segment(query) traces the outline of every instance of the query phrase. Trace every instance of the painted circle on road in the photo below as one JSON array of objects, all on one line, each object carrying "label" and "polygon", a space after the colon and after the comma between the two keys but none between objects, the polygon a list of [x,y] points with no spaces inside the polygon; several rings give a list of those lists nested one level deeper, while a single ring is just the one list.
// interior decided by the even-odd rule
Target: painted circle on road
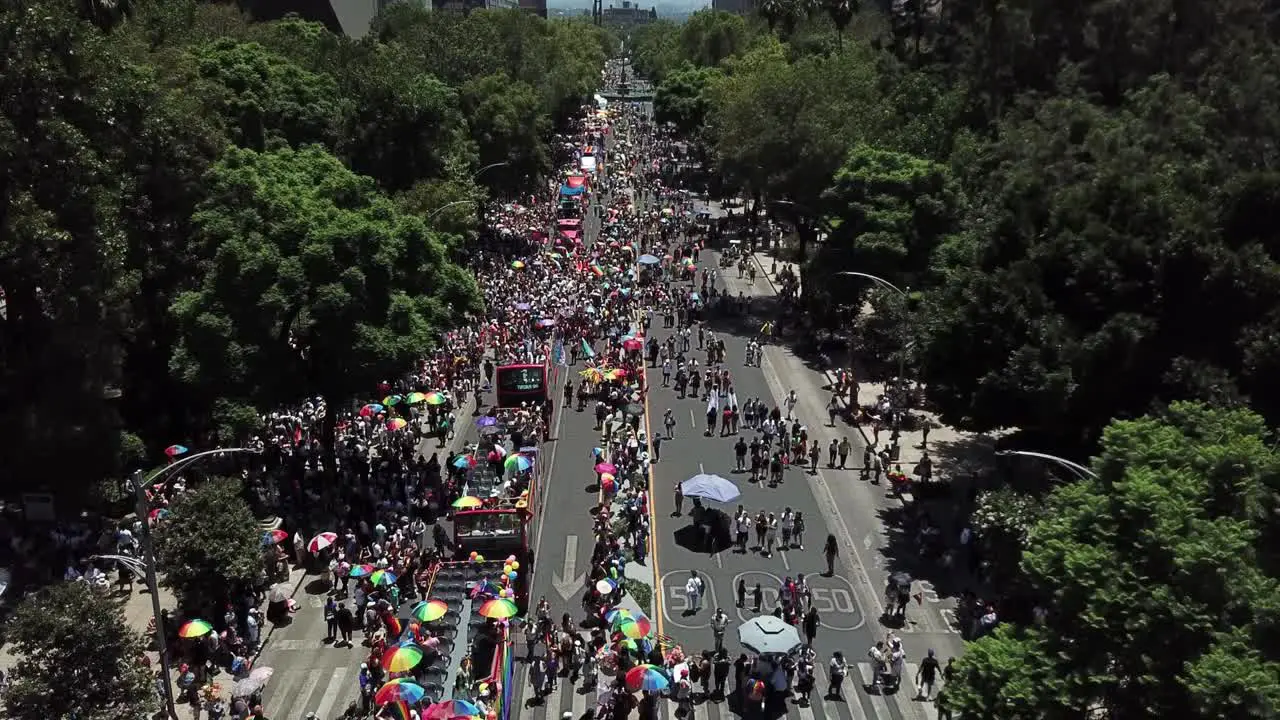
[{"label": "painted circle on road", "polygon": [[[813,597],[813,606],[818,610],[821,626],[833,631],[848,632],[860,629],[865,623],[865,616],[856,600],[852,585],[842,577],[822,577],[815,575],[806,577]],[[740,621],[746,622],[761,613],[771,613],[779,604],[779,596],[783,578],[766,571],[746,571],[735,576],[732,587],[736,606],[737,588],[740,581],[745,583],[746,589],[744,606],[736,609]],[[757,583],[760,587],[761,601],[760,613],[754,612],[754,591]]]},{"label": "painted circle on road", "polygon": [[690,574],[690,570],[676,570],[663,573],[660,582],[662,612],[666,622],[684,629],[698,629],[710,627],[710,614],[719,606],[713,580],[705,574],[701,574],[705,586],[701,614],[687,614],[692,608],[685,594],[684,588]]}]

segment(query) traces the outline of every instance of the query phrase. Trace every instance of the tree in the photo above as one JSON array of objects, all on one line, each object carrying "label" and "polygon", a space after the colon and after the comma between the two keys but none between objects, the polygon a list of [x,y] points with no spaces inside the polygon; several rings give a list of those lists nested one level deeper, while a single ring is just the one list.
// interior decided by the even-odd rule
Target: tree
[{"label": "tree", "polygon": [[[1272,330],[1280,294],[1280,266],[1275,255],[1274,230],[1255,221],[1276,206],[1227,164],[1214,145],[1213,114],[1201,102],[1159,79],[1121,110],[1109,111],[1078,99],[1042,102],[1029,120],[1009,120],[993,143],[965,143],[952,162],[973,192],[959,253],[939,271],[945,282],[926,297],[921,354],[924,378],[945,420],[973,428],[1016,427],[1069,447],[1088,446],[1111,418],[1137,417],[1166,399],[1189,398],[1229,403],[1243,401],[1245,388],[1263,388],[1256,370],[1271,367],[1275,356],[1257,345],[1259,366],[1246,365],[1243,349]],[[1273,405],[1258,405],[1270,417],[1280,417]],[[1241,206],[1253,220],[1237,224]],[[1255,401],[1275,397],[1263,390]]]},{"label": "tree", "polygon": [[837,33],[838,50],[842,52],[844,35],[857,10],[856,0],[820,0],[821,7],[835,26]]},{"label": "tree", "polygon": [[[119,161],[145,122],[154,88],[145,69],[123,61],[98,29],[77,17],[77,6],[70,2],[44,2],[37,5],[7,2],[0,7],[0,43],[6,48],[0,61],[0,252],[0,286],[5,308],[0,314],[0,431],[7,440],[0,449],[0,462],[13,477],[25,477],[74,505],[99,478],[118,473],[121,338],[128,323],[127,300],[137,291],[125,257],[126,235],[119,211],[133,194],[132,179]],[[73,421],[50,421],[50,407],[74,408]]]},{"label": "tree", "polygon": [[656,89],[653,103],[656,122],[673,123],[683,136],[692,137],[705,123],[713,101],[713,85],[724,76],[717,68],[699,68],[687,63],[669,74]]},{"label": "tree", "polygon": [[446,257],[447,242],[428,230],[421,219],[403,214],[365,178],[356,175],[318,147],[262,153],[232,149],[208,176],[209,196],[196,215],[197,241],[208,258],[196,289],[184,293],[172,304],[181,332],[172,363],[174,373],[208,397],[235,398],[261,408],[299,397],[319,395],[337,399],[366,393],[381,380],[403,369],[436,341],[439,332],[455,326],[466,313],[481,310],[474,279]]},{"label": "tree", "polygon": [[903,153],[857,144],[849,153],[822,198],[823,204],[832,214],[829,219],[834,230],[817,263],[827,270],[853,269],[886,278],[901,286],[915,286],[929,270],[936,248],[957,229],[961,206],[958,190],[945,166]]},{"label": "tree", "polygon": [[26,595],[6,623],[6,641],[14,647],[17,660],[8,677],[10,684],[3,696],[5,716],[14,720],[47,720],[51,718],[76,718],[80,720],[133,720],[148,717],[157,710],[155,687],[147,669],[140,661],[146,651],[142,637],[127,625],[120,608],[97,594],[86,582],[62,582]]},{"label": "tree", "polygon": [[210,99],[216,114],[226,119],[232,139],[238,146],[261,150],[282,144],[298,147],[315,142],[333,148],[350,109],[348,104],[339,94],[336,82],[329,75],[313,73],[255,43],[240,42],[233,39],[221,39],[195,50],[196,72],[199,78],[212,83],[216,89]]},{"label": "tree", "polygon": [[1273,536],[1280,464],[1263,418],[1247,410],[1213,408],[1195,403],[1175,403],[1163,414],[1113,423],[1106,431],[1093,466],[1099,477],[1071,483],[1050,495],[1044,515],[1030,531],[1021,566],[1047,616],[1033,628],[1007,624],[970,646],[947,693],[955,711],[966,717],[1050,720],[1085,717],[1095,708],[1114,718],[1270,718],[1280,704],[1280,586],[1275,575],[1264,570],[1275,550],[1265,542]]},{"label": "tree", "polygon": [[551,120],[535,87],[520,81],[514,81],[505,75],[496,74],[468,82],[461,90],[463,111],[467,118],[471,138],[476,142],[481,173],[476,181],[494,189],[500,197],[519,197],[539,187],[539,181],[551,172],[551,165],[547,145],[543,139],[551,132]]},{"label": "tree", "polygon": [[155,547],[158,561],[163,570],[162,583],[173,591],[181,606],[194,614],[206,616],[234,593],[256,584],[261,568],[261,530],[249,506],[242,497],[242,485],[238,480],[214,478],[190,489],[173,503],[168,516],[155,531]]}]

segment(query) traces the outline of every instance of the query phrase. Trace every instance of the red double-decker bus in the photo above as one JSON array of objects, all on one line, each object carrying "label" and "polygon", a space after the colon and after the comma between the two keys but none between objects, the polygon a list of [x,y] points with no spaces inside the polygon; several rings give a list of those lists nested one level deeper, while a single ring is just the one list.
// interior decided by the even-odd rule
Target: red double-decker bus
[{"label": "red double-decker bus", "polygon": [[495,371],[496,398],[498,407],[503,408],[518,407],[527,402],[533,407],[539,407],[548,399],[549,363],[545,362],[538,364],[515,364],[500,366]]}]

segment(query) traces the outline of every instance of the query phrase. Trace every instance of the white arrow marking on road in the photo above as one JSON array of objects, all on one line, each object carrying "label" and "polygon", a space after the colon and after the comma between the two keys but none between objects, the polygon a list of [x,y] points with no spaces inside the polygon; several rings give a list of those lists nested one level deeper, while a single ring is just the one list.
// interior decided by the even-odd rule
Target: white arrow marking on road
[{"label": "white arrow marking on road", "polygon": [[567,600],[583,585],[584,577],[575,575],[578,540],[578,535],[566,535],[566,542],[562,573],[558,575],[553,575],[553,586],[562,599]]}]

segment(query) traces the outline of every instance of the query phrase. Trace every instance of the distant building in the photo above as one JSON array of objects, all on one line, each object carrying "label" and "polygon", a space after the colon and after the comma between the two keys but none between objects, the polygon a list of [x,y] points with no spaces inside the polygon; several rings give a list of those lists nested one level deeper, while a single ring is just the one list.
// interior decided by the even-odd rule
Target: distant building
[{"label": "distant building", "polygon": [[[522,7],[520,0],[433,0],[433,9],[440,11],[458,11],[467,12],[480,9],[514,9]],[[544,7],[546,0],[542,0]]]},{"label": "distant building", "polygon": [[242,5],[255,19],[267,21],[280,19],[292,13],[305,20],[322,23],[332,31],[357,39],[362,38],[368,33],[372,20],[386,7],[397,2],[411,2],[420,6],[430,8],[430,0],[242,0]]},{"label": "distant building", "polygon": [[748,15],[755,11],[756,0],[712,0],[712,7],[714,10],[727,12],[742,15]]},{"label": "distant building", "polygon": [[548,10],[546,0],[519,0],[519,7],[527,12],[533,13],[543,18],[548,18]]},{"label": "distant building", "polygon": [[656,21],[657,17],[656,7],[651,7],[647,9],[642,8],[629,0],[623,0],[621,7],[611,6],[603,10],[603,24],[624,27],[628,27],[650,23]]}]

